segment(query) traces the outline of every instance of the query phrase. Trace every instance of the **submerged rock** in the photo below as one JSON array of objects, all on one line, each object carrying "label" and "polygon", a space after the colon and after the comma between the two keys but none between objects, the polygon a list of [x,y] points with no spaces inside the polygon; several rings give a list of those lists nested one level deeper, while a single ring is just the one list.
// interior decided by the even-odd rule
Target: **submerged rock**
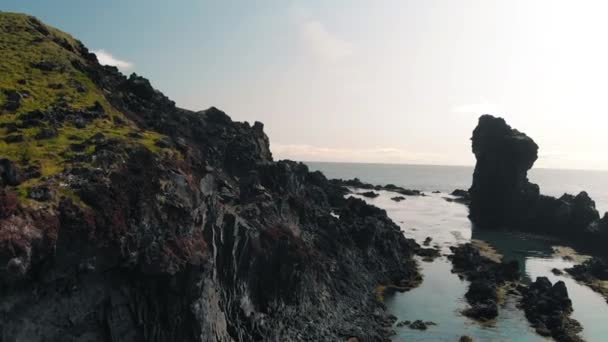
[{"label": "submerged rock", "polygon": [[410,329],[419,330],[426,330],[428,329],[428,325],[424,322],[420,320],[415,320],[417,321],[412,322],[409,326]]},{"label": "submerged rock", "polygon": [[397,196],[393,197],[390,199],[396,202],[400,202],[406,199],[405,197],[401,196]]}]

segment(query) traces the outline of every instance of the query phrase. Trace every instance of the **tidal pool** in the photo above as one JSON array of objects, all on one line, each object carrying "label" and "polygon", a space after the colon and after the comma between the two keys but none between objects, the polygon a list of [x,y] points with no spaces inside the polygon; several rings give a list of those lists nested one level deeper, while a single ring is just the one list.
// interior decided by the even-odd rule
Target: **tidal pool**
[{"label": "tidal pool", "polygon": [[[563,269],[574,265],[574,261],[567,261],[553,250],[557,242],[541,237],[516,233],[479,231],[473,228],[467,217],[467,206],[445,200],[446,194],[427,194],[423,197],[407,197],[404,201],[396,202],[389,199],[397,194],[386,191],[377,191],[381,196],[372,199],[355,196],[386,210],[389,217],[399,224],[406,236],[422,243],[427,236],[433,238],[431,245],[439,246],[444,254],[450,254],[449,247],[464,243],[474,239],[488,242],[507,260],[518,260],[525,281],[531,281],[540,276],[548,277],[553,283],[562,279],[566,284],[574,307],[573,317],[581,323],[584,329],[581,335],[586,341],[608,341],[608,305],[603,297],[566,275],[556,276],[550,271],[554,268]],[[494,323],[484,324],[471,320],[459,313],[468,306],[464,297],[469,284],[451,272],[452,264],[444,255],[431,263],[418,260],[424,279],[419,287],[408,292],[387,295],[385,299],[388,310],[402,321],[431,321],[437,324],[424,331],[413,330],[406,327],[396,327],[394,341],[457,341],[463,335],[471,336],[476,341],[544,341],[550,340],[540,336],[531,328],[522,311],[516,307],[516,299],[509,296],[499,308],[499,316]]]}]

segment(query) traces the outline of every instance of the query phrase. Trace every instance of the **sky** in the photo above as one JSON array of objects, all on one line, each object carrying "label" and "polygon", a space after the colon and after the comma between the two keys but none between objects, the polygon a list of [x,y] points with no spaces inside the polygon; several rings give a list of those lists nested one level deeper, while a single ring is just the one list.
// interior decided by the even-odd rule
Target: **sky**
[{"label": "sky", "polygon": [[275,159],[289,158],[294,160],[462,165],[475,165],[469,141],[479,115],[486,113],[502,116],[514,127],[534,138],[540,147],[538,167],[581,169],[608,169],[607,147],[608,115],[608,45],[605,41],[608,30],[608,1],[512,0],[376,0],[295,1],[286,0],[216,1],[194,0],[167,1],[155,0],[54,1],[0,0],[0,10],[29,13],[79,38],[106,64],[116,65],[126,74],[135,72],[149,79],[181,107],[198,111],[215,105],[237,121],[263,121]]}]

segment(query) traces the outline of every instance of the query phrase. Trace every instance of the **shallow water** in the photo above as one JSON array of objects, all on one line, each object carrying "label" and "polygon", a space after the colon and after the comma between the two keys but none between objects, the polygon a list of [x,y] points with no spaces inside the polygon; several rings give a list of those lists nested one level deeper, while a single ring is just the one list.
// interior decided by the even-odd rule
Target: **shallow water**
[{"label": "shallow water", "polygon": [[[561,279],[566,283],[574,309],[573,317],[581,323],[584,329],[581,335],[586,341],[607,341],[608,335],[608,305],[602,297],[587,287],[566,276],[555,276],[550,270],[554,268],[563,269],[575,264],[554,254],[552,241],[538,237],[515,233],[499,232],[481,232],[472,229],[466,206],[445,200],[446,194],[429,194],[425,197],[407,197],[402,203],[390,200],[396,193],[378,190],[379,197],[371,199],[355,196],[386,210],[388,215],[401,227],[407,237],[416,239],[420,244],[427,237],[433,237],[431,244],[440,246],[444,254],[450,254],[449,247],[476,239],[488,242],[507,260],[517,259],[527,282],[539,276],[547,276],[553,283]],[[468,306],[463,298],[469,284],[451,272],[451,262],[442,256],[433,262],[419,262],[424,281],[417,289],[404,293],[396,293],[386,297],[386,304],[390,312],[398,317],[399,321],[410,320],[434,321],[438,326],[430,326],[427,331],[412,330],[407,327],[395,328],[397,333],[393,341],[456,341],[463,335],[469,335],[477,341],[547,341],[531,329],[522,311],[516,308],[515,299],[509,297],[499,309],[499,317],[493,325],[483,325],[465,317],[459,313]]]}]

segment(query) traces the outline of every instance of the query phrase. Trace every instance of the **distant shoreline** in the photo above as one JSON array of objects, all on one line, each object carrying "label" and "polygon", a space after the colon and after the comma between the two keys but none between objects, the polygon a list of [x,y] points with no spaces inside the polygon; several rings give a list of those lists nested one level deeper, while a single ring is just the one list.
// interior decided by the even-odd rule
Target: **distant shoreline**
[{"label": "distant shoreline", "polygon": [[[334,164],[353,165],[351,164],[360,165],[370,165],[401,166],[424,167],[433,167],[456,168],[467,168],[474,169],[474,165],[454,165],[432,164],[425,164],[391,163],[369,162],[353,162],[331,161],[324,161],[298,160],[305,164],[311,163],[320,164]],[[564,168],[554,168],[538,167],[534,167],[531,171],[538,170],[565,171],[588,172],[608,173],[608,170],[602,169],[586,169]]]}]

